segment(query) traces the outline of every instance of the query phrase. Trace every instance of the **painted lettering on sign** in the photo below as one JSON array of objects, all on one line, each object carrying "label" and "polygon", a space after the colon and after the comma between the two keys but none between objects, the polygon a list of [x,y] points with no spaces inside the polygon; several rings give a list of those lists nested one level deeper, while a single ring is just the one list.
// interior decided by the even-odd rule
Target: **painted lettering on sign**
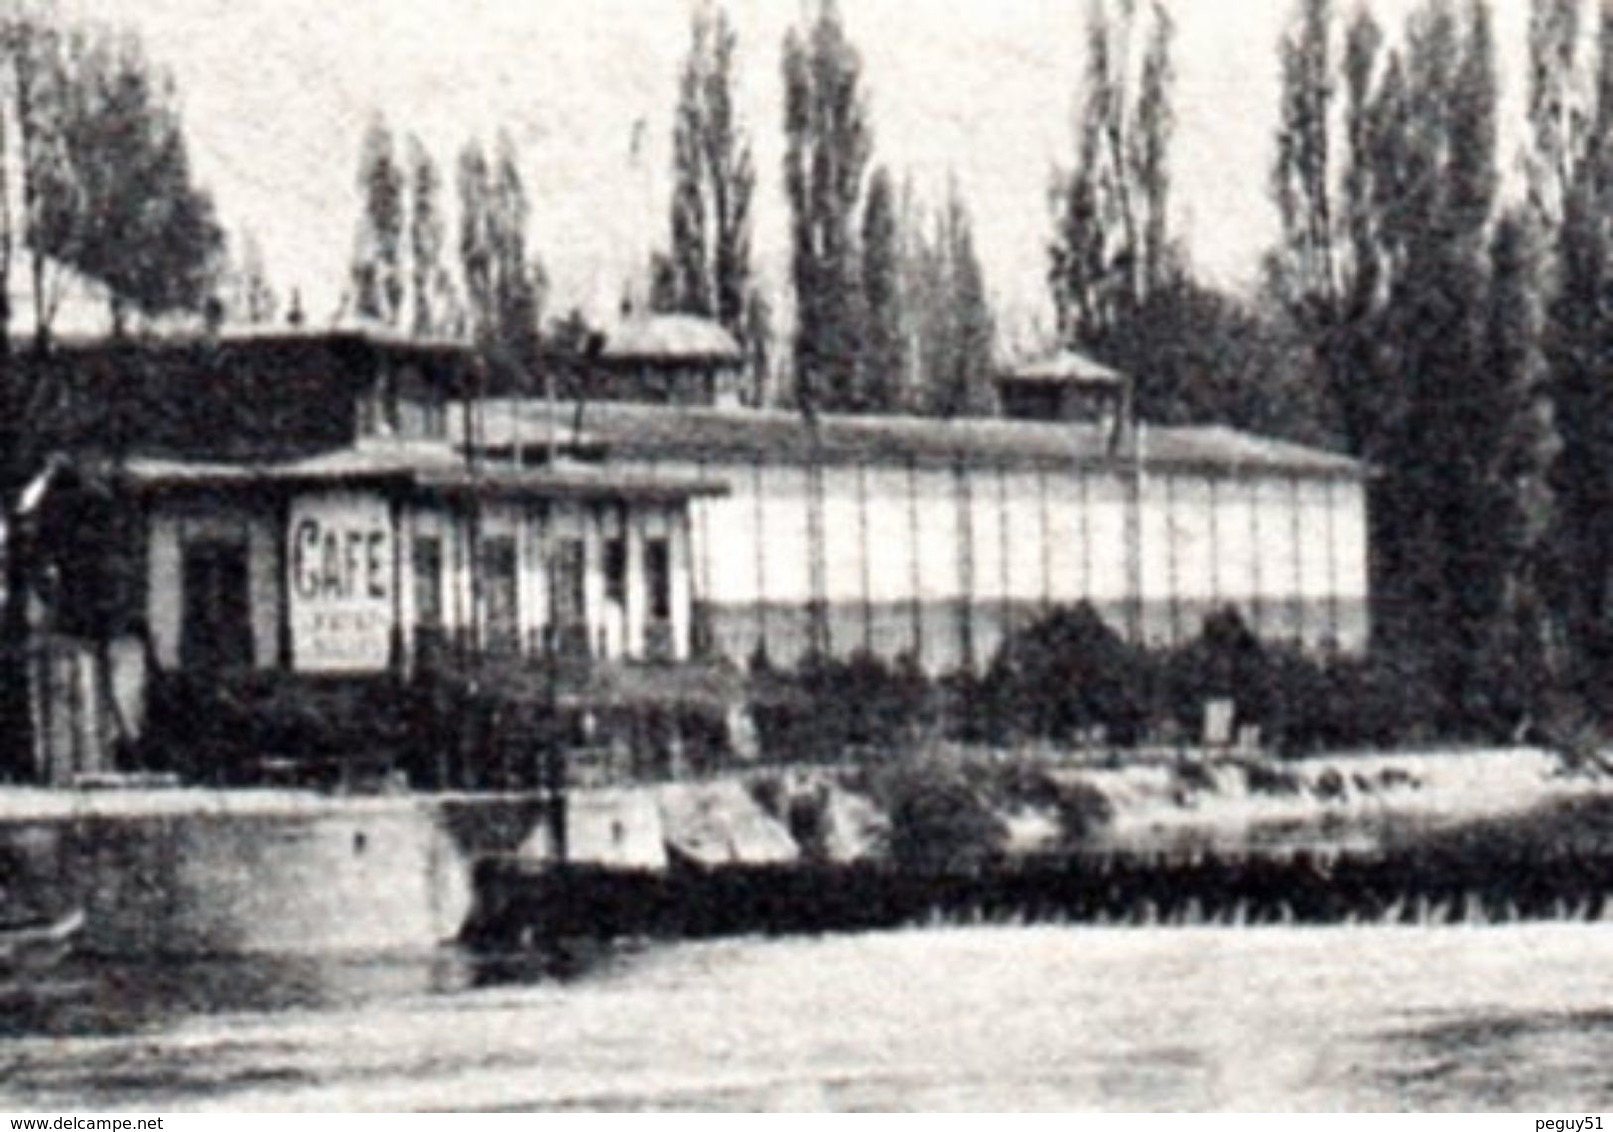
[{"label": "painted lettering on sign", "polygon": [[295,526],[291,556],[293,580],[298,596],[306,600],[344,600],[361,595],[383,600],[389,597],[390,560],[388,531],[381,529],[366,530],[328,526],[315,518],[304,518]]},{"label": "painted lettering on sign", "polygon": [[384,670],[390,658],[395,611],[393,534],[388,506],[382,497],[342,491],[301,498],[294,502],[287,534],[288,591],[294,667],[301,672],[358,672]]}]

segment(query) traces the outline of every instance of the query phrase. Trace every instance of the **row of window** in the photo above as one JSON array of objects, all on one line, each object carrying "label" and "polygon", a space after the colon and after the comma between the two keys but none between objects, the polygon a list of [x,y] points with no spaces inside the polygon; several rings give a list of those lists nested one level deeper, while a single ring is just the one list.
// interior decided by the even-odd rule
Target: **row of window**
[{"label": "row of window", "polygon": [[[521,625],[519,599],[517,542],[513,536],[490,536],[480,539],[480,583],[487,630],[492,637],[519,634]],[[548,586],[551,624],[566,629],[587,623],[587,545],[582,538],[557,539],[549,560]],[[417,536],[414,541],[413,564],[416,623],[426,628],[441,628],[445,621],[445,565],[442,539],[434,536]],[[670,621],[672,606],[671,546],[667,538],[648,538],[644,544],[644,580],[647,617],[652,622]],[[626,539],[612,537],[604,542],[602,563],[605,602],[626,608],[629,570]]]}]

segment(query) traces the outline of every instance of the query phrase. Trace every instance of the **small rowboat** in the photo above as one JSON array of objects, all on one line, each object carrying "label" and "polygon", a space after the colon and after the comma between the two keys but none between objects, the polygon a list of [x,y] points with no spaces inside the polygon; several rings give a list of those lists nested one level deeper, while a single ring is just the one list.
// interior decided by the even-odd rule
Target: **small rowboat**
[{"label": "small rowboat", "polygon": [[0,921],[0,977],[47,970],[59,963],[70,951],[85,922],[83,910],[74,910],[55,918],[8,922]]}]

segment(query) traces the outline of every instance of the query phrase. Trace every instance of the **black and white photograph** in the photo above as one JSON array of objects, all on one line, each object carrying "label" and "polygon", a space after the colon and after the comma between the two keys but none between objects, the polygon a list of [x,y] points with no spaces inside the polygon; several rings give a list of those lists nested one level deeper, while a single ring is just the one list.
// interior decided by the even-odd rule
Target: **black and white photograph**
[{"label": "black and white photograph", "polygon": [[1613,1105],[1613,120],[1613,1],[1545,0],[0,0],[0,1109],[17,1129],[81,1112],[152,1121],[158,1114],[600,1112],[1514,1112],[1588,1132]]}]

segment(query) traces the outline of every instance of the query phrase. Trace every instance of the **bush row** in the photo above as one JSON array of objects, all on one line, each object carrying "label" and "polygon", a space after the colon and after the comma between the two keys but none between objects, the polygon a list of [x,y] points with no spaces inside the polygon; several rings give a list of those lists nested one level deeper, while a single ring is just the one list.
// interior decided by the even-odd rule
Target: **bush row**
[{"label": "bush row", "polygon": [[863,652],[845,660],[812,656],[788,674],[753,660],[753,711],[763,751],[785,760],[833,759],[858,748],[900,746],[926,733],[973,743],[1011,744],[1032,740],[1111,747],[1197,742],[1204,734],[1207,705],[1219,699],[1231,704],[1230,735],[1254,727],[1262,745],[1290,756],[1324,750],[1395,747],[1445,740],[1506,741],[1528,727],[1533,707],[1516,672],[1499,663],[1479,672],[1465,694],[1466,709],[1453,717],[1436,683],[1433,665],[1415,657],[1304,652],[1296,646],[1262,643],[1232,607],[1208,617],[1199,636],[1176,649],[1144,648],[1124,641],[1089,604],[1059,608],[1010,635],[983,672],[958,671],[932,681],[909,656],[887,663]]},{"label": "bush row", "polygon": [[711,707],[664,708],[619,719],[547,719],[537,703],[500,697],[452,672],[423,674],[412,682],[381,679],[327,684],[268,672],[237,682],[166,677],[158,686],[142,766],[215,781],[250,781],[291,762],[300,776],[346,777],[361,763],[403,771],[415,785],[499,788],[537,785],[550,773],[537,756],[555,746],[600,748],[606,732],[625,737],[633,752],[621,770],[634,778],[713,769],[736,750],[778,762],[840,762],[863,751],[878,756],[942,739],[999,747],[1037,741],[1108,748],[1200,742],[1211,701],[1230,703],[1227,735],[1257,728],[1262,746],[1287,754],[1425,744],[1438,740],[1504,741],[1526,731],[1534,708],[1520,672],[1503,663],[1472,667],[1457,715],[1432,678],[1435,666],[1415,659],[1311,653],[1261,642],[1231,608],[1208,618],[1199,637],[1175,649],[1149,649],[1126,643],[1089,605],[1057,609],[1009,636],[983,672],[963,671],[932,679],[909,655],[888,663],[866,652],[842,659],[815,655],[787,672],[754,657],[746,687],[754,736],[730,733],[733,717]]}]

